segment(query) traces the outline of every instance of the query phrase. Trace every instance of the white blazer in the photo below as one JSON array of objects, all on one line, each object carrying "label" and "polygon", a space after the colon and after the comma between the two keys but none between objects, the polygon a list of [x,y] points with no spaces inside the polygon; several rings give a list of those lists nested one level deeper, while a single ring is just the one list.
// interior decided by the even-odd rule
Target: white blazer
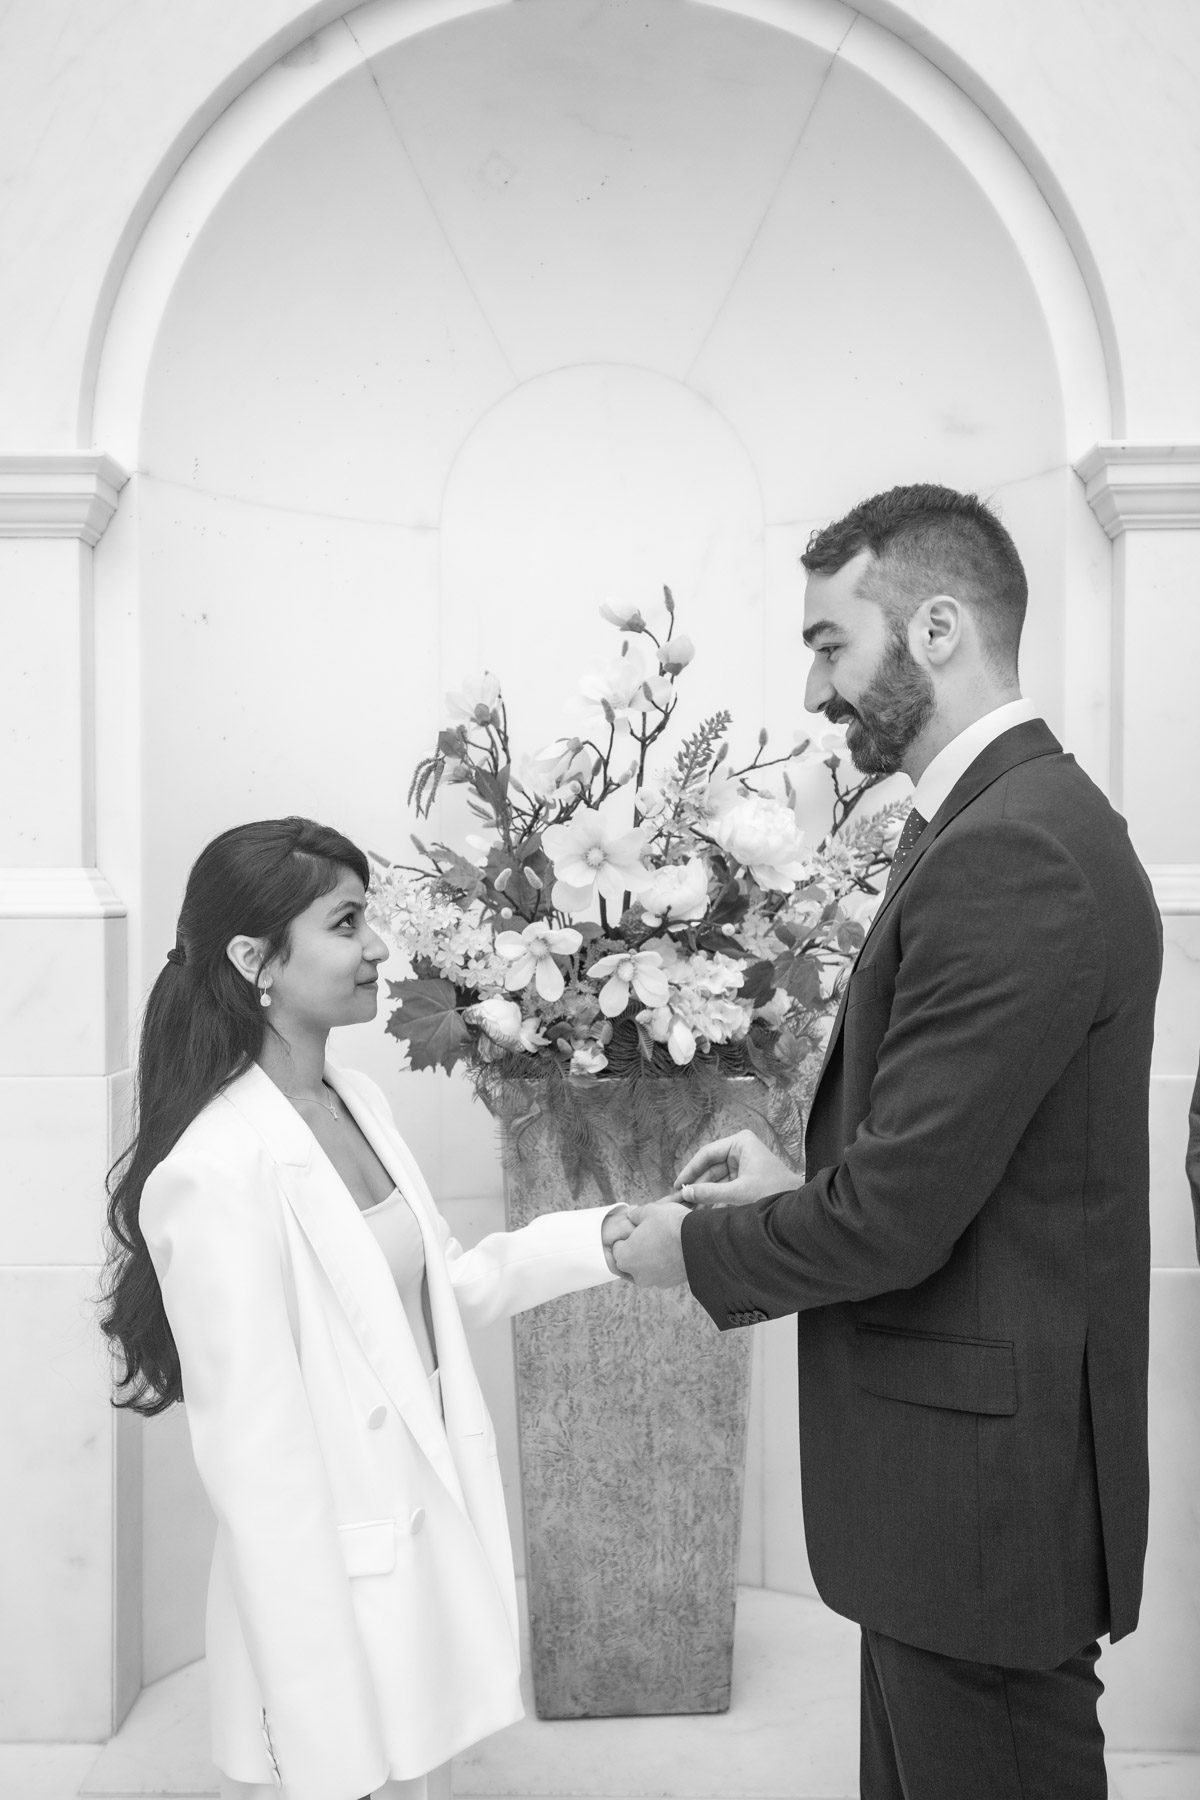
[{"label": "white blazer", "polygon": [[378,1088],[363,1075],[330,1066],[325,1073],[421,1223],[445,1417],[443,1426],[387,1263],[359,1209],[305,1122],[257,1066],[235,1080],[197,1117],[145,1183],[140,1218],[179,1353],[194,1459],[219,1523],[206,1614],[214,1763],[236,1781],[281,1784],[290,1800],[357,1800],[390,1777],[413,1778],[521,1716],[517,1615],[511,1549],[493,1432],[463,1332],[558,1295],[611,1280],[598,1229],[607,1208],[546,1214],[519,1231],[492,1234],[467,1253],[452,1238]]}]

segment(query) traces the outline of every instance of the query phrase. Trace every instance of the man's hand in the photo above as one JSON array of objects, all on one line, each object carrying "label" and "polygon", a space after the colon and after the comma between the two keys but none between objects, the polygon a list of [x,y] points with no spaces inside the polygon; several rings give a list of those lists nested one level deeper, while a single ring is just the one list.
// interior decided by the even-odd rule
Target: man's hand
[{"label": "man's hand", "polygon": [[601,1225],[601,1238],[607,1264],[612,1273],[619,1275],[621,1271],[614,1257],[614,1251],[616,1244],[627,1239],[633,1234],[634,1226],[628,1206],[621,1204],[611,1209],[605,1216]]},{"label": "man's hand", "polygon": [[615,1246],[613,1254],[620,1272],[640,1287],[666,1287],[677,1286],[686,1282],[686,1273],[681,1244],[681,1228],[688,1209],[682,1204],[668,1199],[630,1209],[629,1216],[634,1225],[633,1234]]},{"label": "man's hand", "polygon": [[690,1204],[749,1204],[773,1194],[797,1188],[801,1185],[801,1177],[773,1153],[750,1130],[743,1130],[730,1137],[715,1141],[698,1150],[680,1172],[676,1186],[684,1201]]}]

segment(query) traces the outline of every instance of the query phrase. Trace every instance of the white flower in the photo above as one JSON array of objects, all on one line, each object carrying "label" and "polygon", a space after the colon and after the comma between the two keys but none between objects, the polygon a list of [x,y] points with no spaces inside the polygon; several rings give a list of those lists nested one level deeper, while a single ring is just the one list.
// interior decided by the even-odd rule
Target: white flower
[{"label": "white flower", "polygon": [[708,907],[708,871],[702,859],[694,857],[681,864],[668,864],[654,871],[649,885],[640,897],[647,924],[657,925],[665,919],[672,922],[696,921],[704,917]]},{"label": "white flower", "polygon": [[523,755],[518,761],[515,773],[516,784],[533,800],[556,804],[582,791],[590,781],[597,762],[592,752],[577,739],[559,739],[535,753]]},{"label": "white flower", "polygon": [[608,1060],[602,1048],[596,1042],[588,1041],[576,1047],[571,1056],[570,1073],[592,1075],[597,1074],[608,1066]]},{"label": "white flower", "polygon": [[652,784],[646,784],[635,791],[635,806],[644,819],[657,820],[667,812],[671,803],[668,797],[661,788]]},{"label": "white flower", "polygon": [[639,895],[651,878],[640,859],[647,845],[642,830],[621,830],[612,810],[581,807],[567,824],[549,826],[543,834],[543,844],[554,865],[556,882],[551,901],[558,910],[574,914],[584,911],[592,902],[597,892],[620,906],[624,894]]},{"label": "white flower", "polygon": [[637,605],[614,598],[607,602],[601,604],[598,610],[603,618],[623,631],[639,633],[645,630],[645,621]]},{"label": "white flower", "polygon": [[463,682],[461,690],[446,695],[446,704],[451,716],[468,723],[487,724],[500,700],[500,684],[496,677],[486,672],[481,677]]},{"label": "white flower", "polygon": [[697,1039],[691,1028],[670,1006],[665,1005],[655,1009],[645,1011],[637,1015],[638,1022],[645,1024],[653,1041],[665,1044],[672,1061],[678,1066],[686,1066],[694,1059],[697,1048]]},{"label": "white flower", "polygon": [[695,651],[692,640],[684,634],[669,640],[660,647],[659,654],[659,664],[665,675],[676,675],[694,659]]},{"label": "white flower", "polygon": [[495,940],[495,953],[510,964],[504,983],[510,989],[524,989],[532,979],[541,999],[552,1002],[560,998],[565,986],[564,977],[554,958],[575,955],[583,943],[579,932],[571,928],[556,930],[543,921],[536,921],[526,926],[523,932],[509,931],[498,934]]},{"label": "white flower", "polygon": [[803,854],[803,836],[789,807],[779,801],[756,795],[747,795],[736,804],[728,807],[712,824],[712,835],[734,863],[748,869],[760,887],[788,893],[808,871]]},{"label": "white flower", "polygon": [[657,654],[653,646],[631,639],[622,642],[622,653],[587,675],[580,683],[580,692],[593,708],[608,708],[616,723],[627,726],[638,721],[653,705],[664,709],[671,700],[671,682],[659,673]]},{"label": "white flower", "polygon": [[523,1018],[519,1004],[500,995],[494,995],[465,1010],[464,1017],[468,1024],[476,1025],[489,1040],[506,1050],[532,1052],[548,1045],[549,1040],[539,1032],[536,1020]]},{"label": "white flower", "polygon": [[758,1008],[754,1016],[773,1030],[779,1030],[785,1021],[791,1006],[791,999],[785,989],[776,988],[770,1000]]},{"label": "white flower", "polygon": [[608,1018],[618,1017],[629,1003],[631,987],[644,1006],[657,1007],[665,1004],[668,994],[668,982],[661,955],[653,951],[626,951],[599,958],[587,971],[589,979],[605,982],[600,993],[600,1008]]}]

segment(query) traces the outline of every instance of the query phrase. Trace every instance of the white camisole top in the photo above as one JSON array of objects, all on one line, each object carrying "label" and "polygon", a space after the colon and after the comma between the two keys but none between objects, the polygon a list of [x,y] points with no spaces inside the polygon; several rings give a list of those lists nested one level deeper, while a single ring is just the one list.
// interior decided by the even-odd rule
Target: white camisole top
[{"label": "white camisole top", "polygon": [[397,1188],[382,1201],[364,1210],[362,1215],[376,1239],[389,1266],[423,1365],[436,1390],[437,1384],[436,1355],[432,1341],[425,1297],[425,1264],[423,1238],[417,1219],[407,1201]]}]

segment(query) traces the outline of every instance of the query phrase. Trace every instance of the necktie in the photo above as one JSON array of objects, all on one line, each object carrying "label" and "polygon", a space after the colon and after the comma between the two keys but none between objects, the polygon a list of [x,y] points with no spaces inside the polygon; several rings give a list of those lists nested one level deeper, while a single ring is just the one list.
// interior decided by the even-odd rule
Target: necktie
[{"label": "necktie", "polygon": [[884,894],[886,900],[911,857],[916,842],[928,823],[914,806],[907,815],[896,849],[889,872]]}]

